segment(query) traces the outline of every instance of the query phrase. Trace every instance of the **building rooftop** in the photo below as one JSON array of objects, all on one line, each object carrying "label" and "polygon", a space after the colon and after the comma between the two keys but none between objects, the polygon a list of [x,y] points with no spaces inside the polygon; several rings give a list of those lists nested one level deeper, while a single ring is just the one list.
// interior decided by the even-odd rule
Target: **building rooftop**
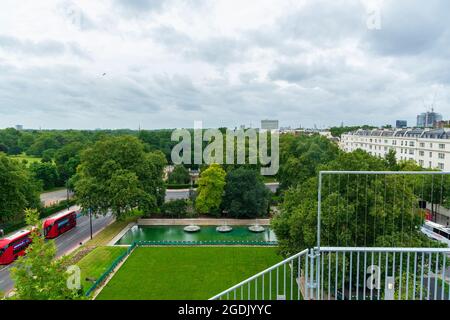
[{"label": "building rooftop", "polygon": [[411,128],[406,129],[379,129],[367,130],[359,129],[359,130],[347,133],[345,133],[349,135],[362,136],[374,136],[393,137],[391,136],[400,137],[423,138],[438,139],[450,139],[450,129],[443,128],[439,129],[431,129]]}]

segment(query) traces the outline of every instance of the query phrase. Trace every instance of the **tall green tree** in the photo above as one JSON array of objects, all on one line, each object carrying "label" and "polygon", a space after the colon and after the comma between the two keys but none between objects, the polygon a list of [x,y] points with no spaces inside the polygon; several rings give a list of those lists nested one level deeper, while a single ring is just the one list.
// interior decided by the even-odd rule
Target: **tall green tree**
[{"label": "tall green tree", "polygon": [[0,222],[3,222],[17,220],[22,217],[26,207],[36,208],[40,206],[39,193],[39,183],[34,178],[28,169],[22,164],[17,161],[10,159],[0,152]]},{"label": "tall green tree", "polygon": [[133,136],[121,136],[117,137],[107,137],[97,142],[91,147],[82,152],[81,158],[74,184],[79,203],[83,208],[92,210],[98,214],[105,214],[110,210],[119,219],[124,217],[134,209],[138,209],[144,212],[151,212],[163,203],[165,191],[163,179],[163,170],[166,163],[164,155],[159,152],[149,153],[145,152],[143,143]]},{"label": "tall green tree", "polygon": [[56,255],[56,246],[54,241],[45,241],[40,232],[41,224],[39,218],[39,214],[37,210],[26,210],[26,223],[33,228],[30,237],[32,242],[26,250],[26,255],[19,258],[16,262],[11,270],[11,276],[15,284],[15,294],[13,298],[23,300],[68,300],[80,298],[80,288],[76,289],[69,289],[68,282],[69,275],[66,271],[64,259],[55,259]]},{"label": "tall green tree", "polygon": [[171,184],[188,184],[190,181],[190,175],[188,169],[187,169],[182,165],[176,165],[173,170],[170,174],[168,178],[168,183]]},{"label": "tall green tree", "polygon": [[220,215],[220,208],[225,185],[225,181],[226,173],[219,164],[211,164],[206,170],[202,171],[198,183],[198,187],[197,191],[198,193],[196,199],[195,206],[198,212],[204,214],[209,214],[217,216]]},{"label": "tall green tree", "polygon": [[37,180],[41,181],[44,190],[48,190],[58,186],[60,180],[59,179],[56,167],[53,163],[47,162],[33,162],[29,168]]},{"label": "tall green tree", "polygon": [[[323,245],[334,246],[388,246],[411,247],[434,246],[418,229],[423,222],[424,212],[418,208],[419,198],[417,194],[416,179],[397,176],[373,175],[369,176],[341,174],[323,176],[322,197],[321,240]],[[281,209],[281,213],[273,219],[272,226],[276,233],[282,251],[287,255],[316,245],[317,232],[317,202],[318,178],[314,176],[287,191]],[[372,156],[364,151],[358,150],[351,153],[341,153],[339,157],[324,165],[319,166],[316,170],[359,171],[388,171],[388,163],[383,159]]]},{"label": "tall green tree", "polygon": [[225,192],[223,200],[223,207],[229,217],[230,216],[236,218],[253,218],[267,215],[270,196],[270,191],[265,185],[261,176],[256,170],[243,168],[238,168],[227,173]]}]

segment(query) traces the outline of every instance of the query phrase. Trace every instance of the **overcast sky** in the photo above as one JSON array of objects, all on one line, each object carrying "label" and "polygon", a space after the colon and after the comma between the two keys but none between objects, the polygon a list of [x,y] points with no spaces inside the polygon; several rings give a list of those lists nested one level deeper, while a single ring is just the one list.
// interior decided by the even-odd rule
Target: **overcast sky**
[{"label": "overcast sky", "polygon": [[205,127],[251,125],[258,126],[261,119],[279,119],[281,126],[322,126],[346,124],[393,124],[396,119],[405,119],[412,123],[418,113],[434,104],[436,109],[450,119],[450,0],[395,0],[373,1],[351,0],[308,1],[254,0],[106,0],[102,1],[42,0],[2,0],[0,12],[0,128],[22,124],[27,128],[139,128],[153,129],[159,128],[192,127],[194,120],[202,120]]}]

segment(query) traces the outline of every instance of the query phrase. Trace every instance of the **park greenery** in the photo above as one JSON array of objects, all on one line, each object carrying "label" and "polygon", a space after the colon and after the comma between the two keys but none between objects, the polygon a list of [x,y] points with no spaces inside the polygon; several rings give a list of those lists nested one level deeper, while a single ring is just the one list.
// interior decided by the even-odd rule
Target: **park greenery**
[{"label": "park greenery", "polygon": [[197,195],[195,203],[196,208],[199,213],[204,214],[208,213],[212,215],[220,215],[220,209],[225,185],[225,181],[226,173],[220,165],[216,164],[211,164],[206,170],[202,171],[198,184]]},{"label": "park greenery", "polygon": [[138,138],[131,136],[120,136],[118,137],[110,137],[97,142],[92,146],[82,152],[80,164],[73,179],[78,202],[84,208],[91,210],[96,214],[107,214],[110,210],[117,218],[122,219],[135,209],[145,212],[154,211],[164,202],[165,190],[163,179],[163,172],[166,162],[164,155],[160,152],[146,152],[143,144]]}]

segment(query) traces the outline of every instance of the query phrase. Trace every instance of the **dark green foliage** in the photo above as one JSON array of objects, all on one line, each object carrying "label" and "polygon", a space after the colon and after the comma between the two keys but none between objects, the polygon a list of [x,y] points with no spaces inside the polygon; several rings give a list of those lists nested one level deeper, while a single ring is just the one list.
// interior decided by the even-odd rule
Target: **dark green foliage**
[{"label": "dark green foliage", "polygon": [[228,216],[236,218],[249,218],[262,217],[267,215],[270,196],[270,192],[264,183],[262,178],[257,171],[243,168],[230,171],[227,175],[226,178],[225,192],[223,200],[223,207]]},{"label": "dark green foliage", "polygon": [[171,173],[169,174],[168,181],[169,184],[189,184],[190,180],[190,175],[188,169],[187,169],[182,165],[176,165]]},{"label": "dark green foliage", "polygon": [[78,201],[83,208],[91,208],[95,213],[105,214],[110,210],[120,219],[133,209],[137,209],[147,212],[153,211],[164,202],[165,190],[163,179],[163,170],[166,163],[164,156],[159,152],[149,153],[145,152],[143,143],[133,136],[106,137],[81,154],[81,163],[78,168],[77,176],[74,183]]},{"label": "dark green foliage", "polygon": [[58,186],[59,180],[58,174],[55,165],[50,162],[37,162],[30,164],[29,168],[32,173],[36,179],[42,182],[42,186],[44,190],[49,190]]}]

